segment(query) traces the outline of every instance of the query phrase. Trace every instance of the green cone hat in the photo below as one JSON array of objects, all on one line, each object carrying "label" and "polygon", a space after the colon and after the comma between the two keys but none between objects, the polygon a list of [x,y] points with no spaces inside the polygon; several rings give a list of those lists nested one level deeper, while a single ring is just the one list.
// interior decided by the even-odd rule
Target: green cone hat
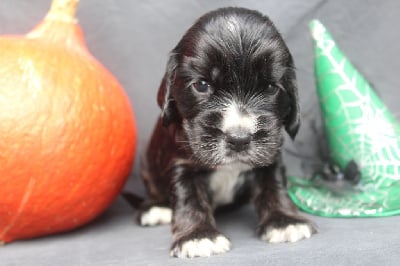
[{"label": "green cone hat", "polygon": [[316,186],[309,180],[293,177],[289,177],[289,194],[296,204],[305,211],[319,215],[333,217],[353,217],[384,216],[400,214],[400,125],[369,84],[339,49],[330,35],[320,22],[313,20],[310,25],[315,47],[315,60],[314,65],[317,91],[320,102],[324,126],[331,158],[343,169],[352,159],[358,164],[361,175],[360,183],[352,191],[339,195],[321,186]]}]

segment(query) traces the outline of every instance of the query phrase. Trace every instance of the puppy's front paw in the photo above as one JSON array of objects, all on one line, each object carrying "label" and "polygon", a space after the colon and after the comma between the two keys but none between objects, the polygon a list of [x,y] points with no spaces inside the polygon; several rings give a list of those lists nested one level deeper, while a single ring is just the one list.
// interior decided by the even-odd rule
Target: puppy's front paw
[{"label": "puppy's front paw", "polygon": [[231,246],[230,240],[221,234],[219,234],[212,238],[205,237],[201,238],[193,238],[186,240],[180,241],[176,241],[171,248],[170,255],[174,257],[185,258],[204,257],[208,257],[214,254],[224,253],[230,250]]},{"label": "puppy's front paw", "polygon": [[270,219],[264,224],[260,225],[258,231],[261,239],[270,243],[292,242],[296,242],[300,240],[310,238],[312,234],[317,232],[315,225],[304,218],[294,216],[288,216],[281,214],[283,215],[276,216]]}]

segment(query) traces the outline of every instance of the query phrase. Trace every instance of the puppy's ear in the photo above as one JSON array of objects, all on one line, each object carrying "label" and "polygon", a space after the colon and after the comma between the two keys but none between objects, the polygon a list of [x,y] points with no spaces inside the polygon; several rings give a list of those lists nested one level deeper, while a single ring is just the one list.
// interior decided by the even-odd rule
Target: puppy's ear
[{"label": "puppy's ear", "polygon": [[160,85],[157,98],[158,104],[161,109],[161,117],[163,121],[163,126],[167,126],[179,120],[179,115],[178,111],[176,107],[176,103],[172,95],[172,89],[174,85],[176,69],[177,67],[177,61],[175,53],[171,53],[170,57],[168,61],[165,74]]},{"label": "puppy's ear", "polygon": [[288,95],[289,101],[289,109],[284,119],[285,128],[290,137],[294,139],[297,133],[300,126],[300,109],[299,105],[297,85],[296,76],[294,68],[288,68],[282,80],[282,85]]}]

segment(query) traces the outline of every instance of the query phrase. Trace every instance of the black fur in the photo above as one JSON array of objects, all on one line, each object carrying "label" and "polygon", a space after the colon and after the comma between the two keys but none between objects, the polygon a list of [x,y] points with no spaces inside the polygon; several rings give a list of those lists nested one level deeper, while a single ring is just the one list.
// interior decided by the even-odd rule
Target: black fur
[{"label": "black fur", "polygon": [[[247,165],[248,169],[241,174],[245,180],[241,187],[237,187],[234,199],[247,200],[254,199],[260,220],[258,231],[261,237],[269,228],[283,228],[291,224],[304,223],[315,229],[311,223],[298,215],[295,207],[288,197],[285,189],[285,177],[280,155],[283,140],[282,129],[284,128],[293,139],[299,127],[299,110],[295,72],[292,57],[282,38],[269,19],[257,12],[241,8],[223,8],[205,14],[189,29],[171,53],[166,72],[158,92],[158,103],[162,111],[160,118],[155,128],[143,165],[143,176],[150,197],[142,207],[143,212],[155,205],[171,206],[173,210],[172,228],[174,243],[172,247],[172,255],[178,256],[183,243],[193,239],[206,238],[213,240],[219,235],[213,214],[215,206],[213,191],[210,187],[211,178],[222,167],[239,163]],[[233,101],[239,112],[254,119],[254,128],[243,130],[241,126],[224,129],[224,111]],[[197,90],[200,81],[205,81],[210,87],[203,87],[205,92]],[[232,147],[229,137],[234,139]]]}]

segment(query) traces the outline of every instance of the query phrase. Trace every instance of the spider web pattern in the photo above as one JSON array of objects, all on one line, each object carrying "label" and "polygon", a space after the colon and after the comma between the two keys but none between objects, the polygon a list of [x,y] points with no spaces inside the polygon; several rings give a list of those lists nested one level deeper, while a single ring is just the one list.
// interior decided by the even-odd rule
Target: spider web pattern
[{"label": "spider web pattern", "polygon": [[382,216],[400,213],[400,128],[398,123],[368,83],[341,52],[323,25],[315,21],[311,26],[316,48],[316,60],[319,64],[315,69],[317,80],[317,85],[324,122],[332,158],[343,167],[353,158],[358,164],[361,172],[361,179],[360,183],[355,191],[342,196],[334,195],[326,189],[313,187],[311,183],[294,178],[290,178],[289,193],[293,200],[304,210],[324,216]]}]

